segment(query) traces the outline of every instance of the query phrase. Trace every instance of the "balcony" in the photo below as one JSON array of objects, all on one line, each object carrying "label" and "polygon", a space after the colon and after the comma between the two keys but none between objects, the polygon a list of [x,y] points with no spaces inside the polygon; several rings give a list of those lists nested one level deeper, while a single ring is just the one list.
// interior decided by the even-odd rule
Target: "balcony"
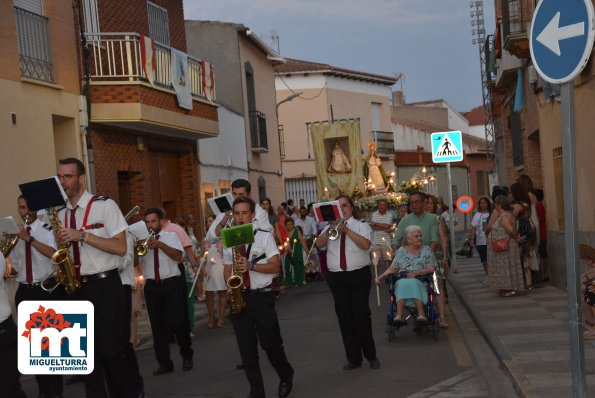
[{"label": "balcony", "polygon": [[522,63],[520,59],[503,49],[501,59],[497,59],[496,66],[497,70],[495,84],[498,89],[507,89],[513,86],[516,82],[518,72],[518,68],[522,67]]},{"label": "balcony", "polygon": [[267,130],[266,121],[266,116],[264,113],[257,111],[249,111],[249,118],[252,152],[268,152]]},{"label": "balcony", "polygon": [[188,55],[188,80],[193,101],[193,110],[188,110],[177,107],[175,91],[171,83],[171,47],[154,42],[154,55],[155,69],[153,85],[149,82],[142,66],[141,45],[141,36],[137,33],[114,33],[94,32],[86,35],[89,58],[89,74],[92,90],[91,98],[93,107],[92,116],[93,122],[184,138],[200,138],[218,135],[217,111],[214,103],[215,97],[214,82],[210,98],[207,94],[208,87],[203,80],[203,71],[204,63]]},{"label": "balcony", "polygon": [[47,17],[16,7],[14,7],[15,11],[17,32],[19,48],[19,56],[21,75],[24,77],[43,81],[51,83],[55,83],[54,74],[49,37],[49,21]]},{"label": "balcony", "polygon": [[374,137],[374,141],[377,147],[377,152],[380,157],[392,158],[394,155],[394,136],[393,132],[377,131],[371,131]]},{"label": "balcony", "polygon": [[[88,44],[90,48],[90,75],[92,82],[104,81],[115,82],[144,82],[149,83],[141,64],[140,34],[136,33],[94,33],[86,35]],[[157,87],[170,93],[175,94],[171,81],[171,48],[155,42],[155,78],[154,82]],[[188,71],[190,83],[190,89],[193,97],[207,99],[203,83],[202,62],[188,55]]]},{"label": "balcony", "polygon": [[528,0],[502,0],[502,36],[504,45],[503,48],[519,58],[527,58],[530,56],[529,41],[528,37],[533,11],[532,1]]}]

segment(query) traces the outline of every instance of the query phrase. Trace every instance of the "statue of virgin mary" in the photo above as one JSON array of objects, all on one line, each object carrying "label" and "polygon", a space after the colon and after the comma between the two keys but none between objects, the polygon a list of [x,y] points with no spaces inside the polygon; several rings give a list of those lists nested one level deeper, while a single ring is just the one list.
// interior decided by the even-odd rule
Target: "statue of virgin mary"
[{"label": "statue of virgin mary", "polygon": [[334,141],[334,144],[331,155],[331,161],[328,167],[327,171],[330,173],[351,173],[352,169],[351,163],[349,159],[348,159],[340,145],[339,141]]},{"label": "statue of virgin mary", "polygon": [[363,173],[366,181],[370,181],[374,184],[376,193],[386,192],[387,190],[393,192],[393,187],[389,184],[389,180],[383,168],[381,160],[377,153],[376,144],[373,142],[368,142],[368,155],[363,166]]}]

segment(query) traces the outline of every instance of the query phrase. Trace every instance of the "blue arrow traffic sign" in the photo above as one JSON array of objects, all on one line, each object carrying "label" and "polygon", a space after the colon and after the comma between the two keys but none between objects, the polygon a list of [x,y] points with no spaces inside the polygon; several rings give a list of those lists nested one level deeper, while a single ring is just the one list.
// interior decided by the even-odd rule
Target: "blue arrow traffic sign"
[{"label": "blue arrow traffic sign", "polygon": [[565,83],[575,78],[583,69],[590,58],[595,36],[593,20],[594,15],[593,6],[590,0],[542,0],[536,7],[531,24],[530,35],[530,50],[533,63],[540,76],[547,81],[553,83]]},{"label": "blue arrow traffic sign", "polygon": [[433,162],[438,163],[455,162],[463,160],[463,152],[462,135],[460,131],[451,131],[449,132],[431,133],[432,154]]}]

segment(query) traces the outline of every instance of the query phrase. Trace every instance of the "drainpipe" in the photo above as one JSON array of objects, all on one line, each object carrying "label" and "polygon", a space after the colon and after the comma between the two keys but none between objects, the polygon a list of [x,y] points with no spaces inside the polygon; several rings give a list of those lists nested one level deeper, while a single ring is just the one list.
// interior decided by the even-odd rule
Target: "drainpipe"
[{"label": "drainpipe", "polygon": [[83,16],[83,7],[80,0],[72,5],[77,8],[78,16],[78,26],[80,34],[80,39],[82,59],[83,75],[84,82],[81,88],[81,94],[78,99],[81,142],[82,161],[87,170],[87,189],[92,193],[96,193],[94,164],[92,142],[90,134],[91,118],[91,96],[90,61],[90,54],[85,34],[85,30]]}]

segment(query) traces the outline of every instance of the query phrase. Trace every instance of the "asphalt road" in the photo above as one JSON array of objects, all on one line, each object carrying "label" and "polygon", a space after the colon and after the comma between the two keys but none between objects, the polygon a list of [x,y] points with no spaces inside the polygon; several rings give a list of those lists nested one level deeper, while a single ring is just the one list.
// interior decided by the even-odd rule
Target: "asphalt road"
[{"label": "asphalt road", "polygon": [[[381,289],[381,307],[377,307],[374,287],[370,297],[374,333],[381,370],[371,370],[365,362],[361,369],[342,371],[345,359],[337,320],[335,316],[332,297],[325,282],[318,281],[299,288],[291,289],[276,303],[287,355],[295,370],[294,387],[290,397],[409,397],[413,398],[436,397],[516,397],[510,381],[455,296],[451,291],[447,321],[451,325],[448,330],[440,330],[438,342],[428,335],[417,336],[409,325],[401,330],[395,341],[388,342],[385,323],[388,294],[384,285]],[[228,320],[223,329],[207,329],[202,321],[193,340],[195,355],[195,368],[187,372],[181,372],[181,359],[176,346],[172,346],[172,356],[175,366],[174,373],[155,377],[151,375],[157,365],[151,348],[137,352],[144,380],[147,397],[246,397],[249,387],[243,372],[235,369],[240,361],[234,334]],[[279,380],[262,351],[261,364],[268,397],[275,397]],[[63,397],[84,397],[82,384],[66,386]],[[37,390],[33,378],[27,376],[22,384],[29,397],[36,397]]]}]

